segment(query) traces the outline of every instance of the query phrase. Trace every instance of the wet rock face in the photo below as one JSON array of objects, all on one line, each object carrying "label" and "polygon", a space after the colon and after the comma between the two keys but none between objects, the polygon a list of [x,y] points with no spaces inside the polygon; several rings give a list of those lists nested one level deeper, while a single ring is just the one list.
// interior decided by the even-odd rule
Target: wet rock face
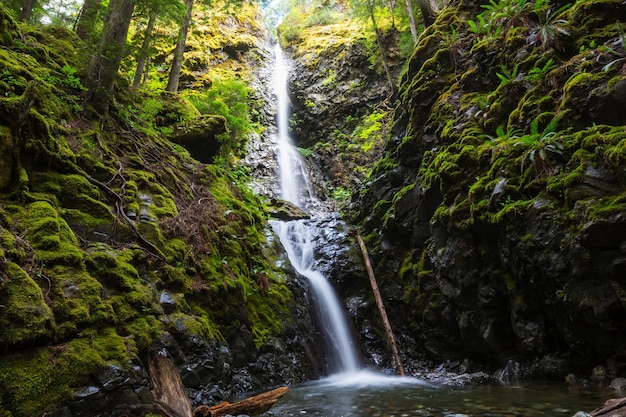
[{"label": "wet rock face", "polygon": [[[290,95],[293,111],[297,116],[294,132],[294,138],[299,146],[307,147],[330,136],[332,130],[344,128],[346,116],[357,117],[363,114],[369,106],[383,101],[391,92],[388,82],[373,69],[367,60],[368,54],[363,45],[353,45],[334,52],[332,55],[320,57],[315,66],[297,56],[293,56],[290,84]],[[344,56],[341,62],[336,59],[336,55]]]},{"label": "wet rock face", "polygon": [[[297,147],[315,150],[306,158],[311,161],[313,182],[317,184],[328,182],[334,187],[354,188],[359,187],[363,180],[363,170],[379,157],[385,130],[360,139],[369,143],[367,147],[353,142],[351,147],[345,148],[357,129],[364,127],[364,119],[376,113],[385,115],[390,111],[394,92],[384,73],[378,72],[381,64],[371,65],[373,51],[368,50],[366,36],[354,28],[344,33],[338,24],[324,27],[323,33],[312,32],[310,36],[322,37],[318,42],[297,41],[285,48],[286,56],[290,58],[289,91],[292,111],[291,126],[291,135]],[[398,34],[392,30],[384,35],[385,50],[393,81],[398,79],[403,60],[398,49]],[[326,193],[324,188],[318,185],[318,196],[323,197]]]},{"label": "wet rock face", "polygon": [[[533,65],[523,68],[535,51],[522,44],[508,44],[514,37],[500,39],[503,48],[495,49],[463,33],[450,45],[437,34],[478,12],[461,4],[458,9],[442,12],[437,23],[420,40],[404,76],[394,129],[385,151],[394,163],[376,168],[366,189],[352,205],[354,217],[371,237],[370,250],[383,296],[393,308],[388,313],[408,361],[423,353],[436,360],[467,358],[503,369],[505,379],[532,376],[560,378],[572,371],[588,376],[592,367],[626,350],[626,285],[625,277],[626,220],[623,196],[626,192],[623,147],[614,146],[624,140],[622,113],[611,111],[622,99],[623,73],[602,71],[602,64],[578,74],[575,66],[593,56],[603,62],[602,52],[565,46],[559,52],[545,51],[557,66],[551,76],[527,83]],[[594,3],[594,22],[584,19],[587,3],[577,1],[563,17],[587,39],[568,38],[567,45],[595,38],[612,45],[618,33],[603,31],[614,23],[602,10],[614,7],[607,3]],[[568,115],[556,121],[557,128],[540,142],[532,140],[532,120],[544,129],[559,111]],[[519,79],[502,86],[502,64],[522,61],[517,68]],[[361,307],[361,314],[373,320],[376,314]],[[487,107],[472,101],[479,96],[488,100]],[[545,99],[557,91],[562,101]],[[507,140],[499,125],[514,135]],[[520,139],[530,139],[526,150]],[[532,26],[517,30],[533,32]],[[400,292],[393,286],[400,281]]]}]

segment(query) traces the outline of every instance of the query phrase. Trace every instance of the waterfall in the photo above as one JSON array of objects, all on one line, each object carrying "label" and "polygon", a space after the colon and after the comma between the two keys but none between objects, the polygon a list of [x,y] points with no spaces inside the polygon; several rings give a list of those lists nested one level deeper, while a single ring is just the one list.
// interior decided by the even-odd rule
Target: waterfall
[{"label": "waterfall", "polygon": [[[329,361],[336,364],[338,373],[356,373],[360,368],[359,360],[351,337],[350,328],[341,304],[332,286],[320,272],[314,269],[314,241],[315,221],[294,220],[292,221],[271,221],[274,230],[279,237],[295,270],[308,280],[313,293],[322,328],[331,348]],[[281,198],[303,209],[319,205],[311,184],[303,157],[293,145],[289,132],[289,106],[287,82],[288,70],[279,45],[275,49],[275,67],[273,79],[277,102],[277,156],[280,184]]]},{"label": "waterfall", "polygon": [[315,197],[305,165],[301,155],[293,144],[289,134],[289,120],[290,116],[288,90],[288,69],[279,45],[277,44],[274,49],[275,61],[273,84],[276,93],[277,109],[277,127],[278,131],[277,150],[277,158],[279,170],[279,176],[281,191],[281,198],[303,208]]}]

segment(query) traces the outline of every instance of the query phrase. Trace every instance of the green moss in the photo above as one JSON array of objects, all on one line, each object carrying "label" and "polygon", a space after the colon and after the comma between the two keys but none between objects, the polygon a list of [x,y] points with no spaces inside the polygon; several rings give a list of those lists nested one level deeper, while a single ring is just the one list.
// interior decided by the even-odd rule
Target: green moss
[{"label": "green moss", "polygon": [[601,198],[591,204],[585,212],[585,221],[593,221],[601,218],[605,218],[626,212],[626,195],[618,195],[609,197]]},{"label": "green moss", "polygon": [[102,297],[103,287],[96,279],[82,268],[74,268],[61,265],[57,265],[47,270],[46,281],[50,285],[49,292],[54,304],[54,312],[58,327],[58,332],[61,336],[66,337],[89,325],[97,325],[115,322],[116,318],[112,307],[106,304]]},{"label": "green moss", "polygon": [[591,91],[597,84],[598,81],[602,79],[601,75],[583,72],[573,74],[563,86],[563,96],[558,111],[574,108],[584,108],[585,103],[588,99]]},{"label": "green moss", "polygon": [[0,44],[4,45],[8,47],[12,46],[13,42],[19,40],[21,37],[21,33],[19,29],[18,24],[4,4],[0,4]]},{"label": "green moss", "polygon": [[55,195],[58,199],[60,205],[67,208],[75,208],[84,210],[85,212],[93,208],[89,206],[85,207],[81,207],[80,201],[82,197],[86,197],[95,200],[101,197],[99,190],[82,175],[72,174],[63,174],[55,172],[36,172],[32,174],[32,182],[31,191],[36,192],[47,193]]},{"label": "green moss", "polygon": [[173,327],[179,332],[183,331],[189,334],[195,335],[207,341],[212,340],[223,340],[223,338],[217,327],[201,308],[196,310],[196,311],[200,312],[200,315],[195,315],[176,313],[169,315],[168,319]]},{"label": "green moss", "polygon": [[124,337],[125,342],[127,346],[131,346],[131,351],[139,351],[146,348],[161,337],[162,333],[165,329],[165,325],[153,315],[146,315],[133,320],[132,320],[122,325],[119,331],[120,335]]},{"label": "green moss", "polygon": [[413,259],[414,251],[409,251],[402,262],[399,272],[399,276],[403,281],[416,273],[417,265],[415,265]]},{"label": "green moss", "polygon": [[518,200],[504,203],[501,209],[496,213],[489,216],[490,221],[494,223],[508,222],[517,217],[524,217],[527,212],[528,208],[532,205],[532,200]]},{"label": "green moss", "polygon": [[23,210],[21,218],[22,219],[18,226],[24,230],[25,236],[32,245],[37,251],[37,258],[47,265],[50,266],[58,264],[69,265],[81,265],[83,258],[82,253],[78,247],[78,241],[69,226],[52,205],[46,201],[36,201],[26,206]]},{"label": "green moss", "polygon": [[258,347],[264,344],[270,336],[277,334],[283,327],[283,321],[289,320],[288,312],[290,307],[293,303],[292,295],[285,283],[274,278],[270,281],[268,290],[264,291],[260,289],[255,285],[251,293],[248,294],[246,306],[252,327],[252,332],[255,343]]},{"label": "green moss", "polygon": [[16,354],[0,357],[0,384],[3,388],[3,394],[0,398],[0,408],[10,411],[15,417],[43,415],[59,406],[62,402],[72,398],[74,389],[90,383],[91,375],[108,364],[127,365],[133,352],[128,351],[123,339],[113,329],[109,328],[55,347],[39,348]]},{"label": "green moss", "polygon": [[40,339],[49,339],[53,336],[55,329],[55,322],[52,312],[46,303],[41,288],[23,269],[13,262],[8,262],[0,280],[0,302],[2,313],[0,317],[0,327],[2,331],[0,335],[0,346],[6,348],[16,345],[31,343]]},{"label": "green moss", "polygon": [[92,245],[87,251],[89,256],[86,260],[87,271],[100,282],[108,296],[106,301],[112,307],[118,321],[123,322],[153,310],[153,305],[155,297],[154,291],[149,282],[144,281],[134,265],[135,250],[116,250],[104,245]]}]

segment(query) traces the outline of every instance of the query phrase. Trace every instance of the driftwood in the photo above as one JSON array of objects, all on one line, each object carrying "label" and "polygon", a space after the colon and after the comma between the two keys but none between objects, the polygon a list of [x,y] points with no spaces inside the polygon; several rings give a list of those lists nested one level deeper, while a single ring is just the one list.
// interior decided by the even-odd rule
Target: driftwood
[{"label": "driftwood", "polygon": [[197,407],[193,412],[193,417],[221,417],[229,414],[234,415],[245,414],[251,416],[256,416],[268,410],[283,396],[290,390],[289,387],[282,387],[233,403],[224,402],[213,406],[204,405]]},{"label": "driftwood", "polygon": [[626,398],[621,398],[617,399],[613,399],[607,400],[603,406],[588,414],[592,417],[626,417]]},{"label": "driftwood", "polygon": [[365,245],[359,233],[355,231],[354,233],[363,255],[365,265],[369,276],[370,282],[374,295],[381,317],[387,336],[387,341],[389,345],[395,362],[400,375],[405,375],[405,371],[401,360],[390,323],[388,319],[382,299],[372,267],[370,259]]}]

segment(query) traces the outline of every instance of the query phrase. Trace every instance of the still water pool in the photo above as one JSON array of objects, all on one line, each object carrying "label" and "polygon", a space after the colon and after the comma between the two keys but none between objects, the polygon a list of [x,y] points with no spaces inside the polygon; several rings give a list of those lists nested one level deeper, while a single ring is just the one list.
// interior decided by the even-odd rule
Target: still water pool
[{"label": "still water pool", "polygon": [[571,388],[564,384],[492,385],[457,387],[450,387],[440,384],[425,383],[419,379],[381,376],[373,379],[371,374],[360,374],[351,379],[331,378],[295,387],[278,402],[267,414],[276,417],[401,417],[418,416],[441,417],[545,417],[572,416],[579,411],[590,411],[602,405],[606,399],[616,396],[614,392],[596,389]]}]

